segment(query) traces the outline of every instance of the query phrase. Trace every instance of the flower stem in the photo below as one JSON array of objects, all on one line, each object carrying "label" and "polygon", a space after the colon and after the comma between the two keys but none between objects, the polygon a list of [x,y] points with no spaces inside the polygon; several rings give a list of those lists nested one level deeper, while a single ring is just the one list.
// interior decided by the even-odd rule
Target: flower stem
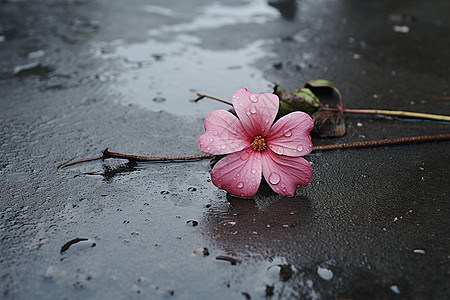
[{"label": "flower stem", "polygon": [[[345,149],[374,147],[398,145],[418,143],[449,141],[450,139],[450,134],[437,134],[433,135],[430,135],[407,137],[378,140],[367,141],[347,143],[328,145],[313,146],[313,151],[321,151]],[[75,161],[73,162],[68,161],[59,165],[58,168],[62,168],[84,162],[88,162],[103,159],[112,158],[127,159],[131,161],[142,162],[183,162],[200,160],[205,159],[210,159],[214,157],[214,155],[204,154],[185,156],[163,157],[152,157],[117,153],[115,152],[110,152],[107,148],[102,151],[102,155],[97,157]]]},{"label": "flower stem", "polygon": [[[345,109],[344,107],[343,112],[345,113],[368,114],[375,114],[395,116],[402,117],[410,117],[415,118],[430,119],[442,121],[450,121],[450,116],[433,114],[416,112],[402,111],[380,110],[374,109]],[[339,109],[333,108],[321,107],[322,110],[335,111],[342,111]]]},{"label": "flower stem", "polygon": [[[345,113],[366,114],[374,114],[394,116],[403,117],[408,117],[425,119],[429,119],[441,121],[450,121],[450,116],[433,114],[416,112],[402,111],[381,110],[375,109],[349,109],[343,108],[343,103],[342,98],[339,92],[338,93],[340,101],[340,105],[339,108],[331,108],[322,106],[320,109],[324,110],[333,111],[341,111]],[[232,103],[215,97],[211,96],[205,94],[197,93],[198,97],[193,101],[196,102],[204,98],[208,98],[232,106]]]}]

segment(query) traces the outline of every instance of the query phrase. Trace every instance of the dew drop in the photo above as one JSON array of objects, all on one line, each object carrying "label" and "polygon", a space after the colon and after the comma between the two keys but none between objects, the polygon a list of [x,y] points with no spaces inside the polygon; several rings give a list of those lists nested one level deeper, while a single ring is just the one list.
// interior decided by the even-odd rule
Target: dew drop
[{"label": "dew drop", "polygon": [[256,107],[252,106],[250,109],[250,112],[253,114],[255,114],[257,111]]},{"label": "dew drop", "polygon": [[249,117],[251,114],[248,110],[246,113]]},{"label": "dew drop", "polygon": [[269,123],[269,119],[265,119],[265,123]]},{"label": "dew drop", "polygon": [[318,267],[317,270],[317,274],[323,279],[328,281],[332,279],[334,274],[333,273],[330,269],[326,268]]},{"label": "dew drop", "polygon": [[284,133],[285,138],[286,137],[288,137],[292,136],[292,131],[288,131]]},{"label": "dew drop", "polygon": [[240,189],[244,187],[244,182],[240,181],[237,185],[238,186],[236,187]]},{"label": "dew drop", "polygon": [[213,142],[215,140],[212,138],[211,137],[210,142]]},{"label": "dew drop", "polygon": [[221,148],[224,149],[227,147],[224,145],[222,145]]},{"label": "dew drop", "polygon": [[302,146],[301,144],[297,146],[297,150],[301,152],[303,149],[303,144]]},{"label": "dew drop", "polygon": [[217,136],[219,132],[216,130],[214,130],[213,133],[216,137]]},{"label": "dew drop", "polygon": [[270,174],[269,178],[269,182],[274,185],[279,183],[281,179],[280,175],[278,173],[274,172]]},{"label": "dew drop", "polygon": [[254,169],[253,169],[250,171],[254,174],[256,174],[256,170]]},{"label": "dew drop", "polygon": [[400,294],[401,292],[398,286],[396,285],[391,285],[390,288],[392,292],[396,294]]},{"label": "dew drop", "polygon": [[253,94],[251,95],[250,95],[249,99],[254,103],[256,103],[258,100],[257,96]]},{"label": "dew drop", "polygon": [[240,175],[240,173],[237,173],[236,176],[239,177]]}]

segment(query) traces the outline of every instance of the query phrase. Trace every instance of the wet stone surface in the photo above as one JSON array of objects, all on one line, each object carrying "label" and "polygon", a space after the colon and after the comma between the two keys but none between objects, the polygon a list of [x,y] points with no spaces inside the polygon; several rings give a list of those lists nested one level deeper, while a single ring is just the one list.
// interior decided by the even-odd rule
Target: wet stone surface
[{"label": "wet stone surface", "polygon": [[[363,4],[359,1],[272,1],[272,7],[264,1],[118,1],[9,1],[0,2],[0,299],[168,299],[296,299],[444,299],[449,297],[449,202],[449,142],[310,154],[306,158],[312,165],[313,177],[307,188],[298,188],[295,198],[280,197],[264,183],[254,199],[244,200],[226,194],[211,184],[209,160],[184,163],[138,163],[112,159],[76,165],[60,170],[55,167],[63,161],[97,156],[106,147],[121,153],[161,156],[198,154],[197,137],[204,132],[203,119],[214,109],[229,109],[224,104],[206,100],[193,104],[197,91],[229,100],[236,89],[244,87],[255,93],[270,92],[275,81],[284,89],[295,90],[308,80],[322,78],[332,81],[341,89],[347,107],[396,109],[448,114],[449,30],[448,1],[379,1]],[[371,116],[347,115],[347,135],[336,139],[312,138],[315,145],[448,132],[448,124]]]}]

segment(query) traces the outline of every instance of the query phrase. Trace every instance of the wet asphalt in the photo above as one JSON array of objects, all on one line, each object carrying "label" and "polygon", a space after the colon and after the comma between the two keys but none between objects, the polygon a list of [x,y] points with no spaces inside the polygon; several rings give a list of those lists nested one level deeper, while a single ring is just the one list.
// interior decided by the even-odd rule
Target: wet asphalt
[{"label": "wet asphalt", "polygon": [[[0,1],[0,298],[5,299],[247,299],[444,299],[449,297],[449,142],[313,153],[306,157],[313,169],[313,177],[307,188],[298,188],[295,198],[277,196],[265,185],[252,200],[237,199],[214,187],[209,176],[211,165],[207,160],[184,163],[139,163],[110,159],[56,169],[64,161],[97,156],[105,148],[121,153],[160,156],[200,154],[196,139],[204,132],[203,120],[211,110],[229,108],[212,101],[192,102],[198,91],[229,100],[235,90],[244,87],[255,93],[270,92],[275,84],[292,92],[311,79],[329,79],[342,91],[345,107],[419,111],[449,115],[450,27],[448,1],[285,1],[273,1],[279,10],[263,1],[103,1],[70,0],[26,1]],[[315,145],[450,132],[447,123],[382,117],[374,115],[346,115],[347,135],[334,139],[312,136]]]}]

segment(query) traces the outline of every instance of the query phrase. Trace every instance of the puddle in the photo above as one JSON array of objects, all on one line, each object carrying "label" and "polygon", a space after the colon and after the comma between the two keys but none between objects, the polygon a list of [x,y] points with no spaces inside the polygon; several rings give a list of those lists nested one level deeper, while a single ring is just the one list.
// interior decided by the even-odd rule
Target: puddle
[{"label": "puddle", "polygon": [[206,93],[229,100],[235,91],[242,87],[258,92],[270,89],[271,83],[263,78],[262,72],[253,67],[252,63],[266,55],[261,48],[265,42],[257,41],[244,48],[233,50],[214,51],[201,48],[201,40],[192,36],[182,35],[174,42],[164,43],[153,40],[144,43],[119,48],[116,53],[131,65],[132,70],[119,76],[118,75],[116,88],[124,95],[124,104],[135,104],[154,111],[164,111],[178,115],[194,114],[198,116],[205,116],[214,109],[229,108],[221,104],[206,100],[196,103],[190,101],[196,98],[196,92]]},{"label": "puddle", "polygon": [[[150,30],[149,33],[152,36],[158,36],[170,33],[176,33],[206,29],[218,28],[229,25],[238,24],[263,24],[269,21],[274,20],[279,18],[279,12],[274,8],[268,5],[266,1],[249,1],[248,3],[235,6],[229,6],[216,2],[202,8],[196,19],[191,22],[173,25],[167,25],[157,29]],[[170,12],[170,16],[177,16],[175,12]],[[156,7],[152,5],[152,11],[156,11]],[[149,6],[146,6],[146,10],[149,11]],[[163,7],[158,10],[163,12]],[[169,10],[164,12],[168,14]]]},{"label": "puddle", "polygon": [[[271,56],[263,49],[271,40],[254,40],[243,46],[241,41],[236,41],[236,45],[228,45],[222,50],[207,50],[202,39],[195,35],[197,30],[210,29],[237,24],[261,24],[280,17],[278,11],[263,1],[255,1],[239,6],[226,6],[216,3],[204,7],[193,21],[179,24],[165,26],[151,30],[147,42],[128,45],[121,45],[116,41],[109,44],[100,45],[100,48],[113,48],[117,47],[112,54],[110,49],[105,53],[102,49],[98,51],[100,57],[107,59],[114,58],[122,60],[127,71],[110,79],[115,82],[114,87],[123,97],[122,105],[137,105],[157,112],[163,111],[178,115],[190,115],[204,117],[214,109],[228,109],[226,105],[208,100],[203,100],[197,103],[190,101],[197,97],[196,92],[205,93],[228,101],[236,90],[243,87],[255,92],[262,92],[271,91],[273,84],[263,77],[263,72],[254,66],[257,61]],[[151,11],[156,11],[153,6]]]}]

